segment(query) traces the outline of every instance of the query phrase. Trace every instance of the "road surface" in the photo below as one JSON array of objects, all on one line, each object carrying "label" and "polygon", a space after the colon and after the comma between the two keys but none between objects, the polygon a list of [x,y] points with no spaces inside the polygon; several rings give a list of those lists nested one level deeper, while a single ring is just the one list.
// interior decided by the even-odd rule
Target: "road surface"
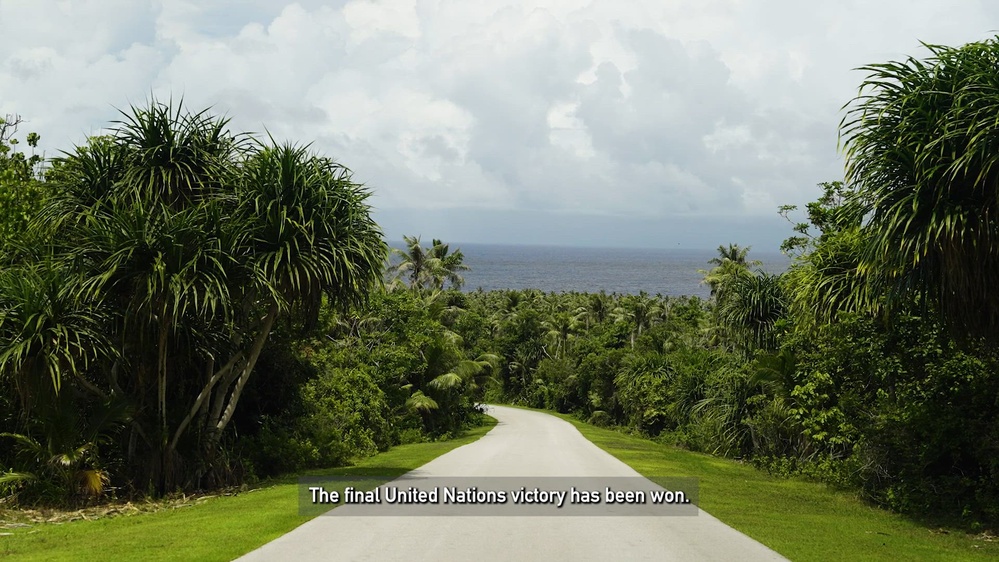
[{"label": "road surface", "polygon": [[[495,561],[655,561],[734,560],[745,561],[784,560],[778,554],[699,510],[694,515],[680,516],[544,516],[530,515],[424,516],[356,515],[359,505],[346,505],[316,518],[239,559],[249,561],[287,560],[484,562]],[[450,452],[406,475],[417,480],[404,481],[396,489],[409,489],[410,483],[461,475],[463,483],[473,482],[483,489],[499,488],[500,477],[560,477],[568,486],[579,481],[570,477],[641,477],[634,470],[586,440],[570,423],[544,413],[490,405],[488,413],[498,419],[498,425],[481,439]],[[491,513],[490,506],[461,507],[479,514]],[[557,478],[539,479],[543,482],[560,482]]]}]

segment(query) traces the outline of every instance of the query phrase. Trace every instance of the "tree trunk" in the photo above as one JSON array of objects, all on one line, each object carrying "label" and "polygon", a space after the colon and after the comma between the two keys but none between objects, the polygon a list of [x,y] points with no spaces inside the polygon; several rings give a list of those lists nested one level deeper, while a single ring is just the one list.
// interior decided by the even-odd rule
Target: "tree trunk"
[{"label": "tree trunk", "polygon": [[274,301],[269,308],[268,312],[263,321],[240,373],[235,387],[229,395],[224,411],[215,423],[214,430],[210,437],[217,444],[223,431],[231,420],[242,391],[251,373],[277,318],[279,310],[278,304]]},{"label": "tree trunk", "polygon": [[[174,451],[180,438],[191,422],[196,414],[200,411],[217,383],[220,379],[228,374],[243,356],[243,352],[237,352],[229,361],[229,362],[218,371],[211,375],[190,409],[187,415],[175,431],[173,437],[168,446],[168,451]],[[212,366],[213,362],[208,364]]]}]

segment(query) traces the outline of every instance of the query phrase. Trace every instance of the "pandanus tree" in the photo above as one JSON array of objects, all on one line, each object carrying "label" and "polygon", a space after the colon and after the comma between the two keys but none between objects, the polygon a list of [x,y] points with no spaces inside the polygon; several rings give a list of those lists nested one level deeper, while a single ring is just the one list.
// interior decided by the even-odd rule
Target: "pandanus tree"
[{"label": "pandanus tree", "polygon": [[[48,375],[57,391],[59,378],[75,376],[96,392],[126,397],[133,413],[126,440],[127,457],[138,485],[164,491],[222,476],[212,460],[264,345],[280,316],[290,316],[307,325],[314,320],[324,294],[332,306],[344,309],[359,304],[379,278],[387,249],[365,202],[369,192],[351,181],[348,169],[301,146],[263,142],[228,132],[228,121],[203,112],[191,113],[176,105],[153,101],[148,107],[132,107],[111,136],[95,138],[55,162],[48,179],[54,193],[31,227],[49,235],[51,268],[69,271],[68,295],[63,295],[65,326],[50,327],[27,319],[7,329],[19,335],[2,341],[0,370],[19,374],[31,365],[50,365]],[[43,328],[65,336],[62,348],[28,343],[45,339],[34,332]]]},{"label": "pandanus tree", "polygon": [[847,179],[859,192],[867,213],[860,270],[868,279],[866,303],[885,302],[889,313],[915,301],[936,309],[950,326],[963,335],[995,337],[999,330],[999,223],[999,95],[999,37],[954,48],[927,44],[931,57],[924,59],[913,58],[862,67],[869,74],[841,123],[841,134],[847,159]]},{"label": "pandanus tree", "polygon": [[776,334],[778,322],[785,316],[788,306],[786,293],[782,283],[782,275],[773,275],[758,271],[756,274],[741,276],[731,282],[728,298],[719,305],[719,317],[724,324],[742,344],[747,354],[756,349],[774,351],[777,345]]}]

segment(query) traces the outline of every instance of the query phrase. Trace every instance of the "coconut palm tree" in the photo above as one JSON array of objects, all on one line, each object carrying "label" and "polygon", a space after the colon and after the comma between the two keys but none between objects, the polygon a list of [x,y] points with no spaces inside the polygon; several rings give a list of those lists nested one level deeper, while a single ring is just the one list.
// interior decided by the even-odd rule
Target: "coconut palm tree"
[{"label": "coconut palm tree", "polygon": [[719,245],[718,250],[719,256],[714,258],[710,259],[708,263],[718,266],[722,265],[726,262],[730,262],[747,268],[760,265],[759,260],[748,261],[746,259],[751,248],[751,246],[742,247],[737,244],[730,243],[727,247],[723,245]]},{"label": "coconut palm tree", "polygon": [[621,322],[630,326],[630,344],[634,349],[636,339],[658,319],[662,317],[660,310],[663,305],[658,299],[650,298],[646,293],[642,292],[638,295],[630,295],[621,299],[621,304],[612,311],[617,322]]},{"label": "coconut palm tree", "polygon": [[399,257],[399,262],[388,267],[388,272],[398,278],[405,277],[413,290],[431,289],[443,291],[445,283],[450,283],[451,288],[460,289],[464,282],[461,272],[468,271],[469,267],[463,264],[464,255],[459,248],[452,253],[449,246],[437,239],[433,239],[431,248],[421,246],[420,237],[404,236],[405,250],[393,249],[393,254]]},{"label": "coconut palm tree", "polygon": [[473,360],[467,359],[460,360],[446,373],[437,376],[428,383],[429,388],[439,391],[448,391],[463,388],[470,394],[478,398],[482,388],[493,379],[493,375],[499,368],[500,358],[494,354],[482,354]]},{"label": "coconut palm tree", "polygon": [[464,283],[464,279],[460,272],[470,270],[468,266],[463,263],[464,257],[461,249],[456,249],[453,253],[449,253],[449,245],[444,243],[437,239],[433,239],[430,251],[435,266],[432,281],[434,288],[442,290],[446,281],[453,289],[460,289]]},{"label": "coconut palm tree", "polygon": [[398,278],[407,278],[412,289],[417,290],[429,284],[432,277],[433,264],[430,260],[434,259],[422,245],[419,236],[412,237],[404,235],[405,250],[393,249],[392,254],[400,258],[399,263],[392,265],[388,268],[389,273],[394,275]]},{"label": "coconut palm tree", "polygon": [[587,311],[589,315],[598,324],[603,322],[612,311],[611,301],[603,290],[599,293],[593,293],[588,296]]},{"label": "coconut palm tree", "polygon": [[761,264],[759,260],[746,261],[751,246],[744,247],[730,243],[727,247],[722,245],[718,247],[718,256],[707,261],[716,266],[709,271],[701,270],[698,271],[705,276],[703,282],[709,285],[711,289],[711,294],[718,303],[723,299],[726,286],[729,281],[735,278],[749,273],[750,269]]},{"label": "coconut palm tree", "polygon": [[574,314],[569,312],[556,312],[542,322],[542,327],[545,331],[545,336],[553,345],[553,357],[558,358],[564,356],[571,340],[579,331],[583,324],[582,320],[583,314],[579,313]]}]

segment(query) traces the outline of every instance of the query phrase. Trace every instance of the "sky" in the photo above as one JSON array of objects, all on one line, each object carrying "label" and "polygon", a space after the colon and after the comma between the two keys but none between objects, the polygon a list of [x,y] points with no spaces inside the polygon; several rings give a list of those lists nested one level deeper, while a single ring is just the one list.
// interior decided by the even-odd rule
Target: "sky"
[{"label": "sky", "polygon": [[186,107],[229,116],[232,128],[302,143],[352,169],[354,180],[369,187],[374,215],[391,243],[411,234],[450,242],[707,249],[731,242],[774,253],[792,228],[776,211],[781,204],[802,205],[819,197],[818,183],[843,179],[844,161],[837,147],[839,122],[865,76],[861,65],[928,55],[921,42],[955,46],[996,36],[999,2],[964,0],[803,1],[799,0],[595,0],[591,1],[373,0],[283,2],[271,0],[92,0],[86,1],[0,0],[0,113],[22,116],[21,134],[38,131],[45,156],[54,156],[106,131],[125,109],[157,100],[182,99]]}]

